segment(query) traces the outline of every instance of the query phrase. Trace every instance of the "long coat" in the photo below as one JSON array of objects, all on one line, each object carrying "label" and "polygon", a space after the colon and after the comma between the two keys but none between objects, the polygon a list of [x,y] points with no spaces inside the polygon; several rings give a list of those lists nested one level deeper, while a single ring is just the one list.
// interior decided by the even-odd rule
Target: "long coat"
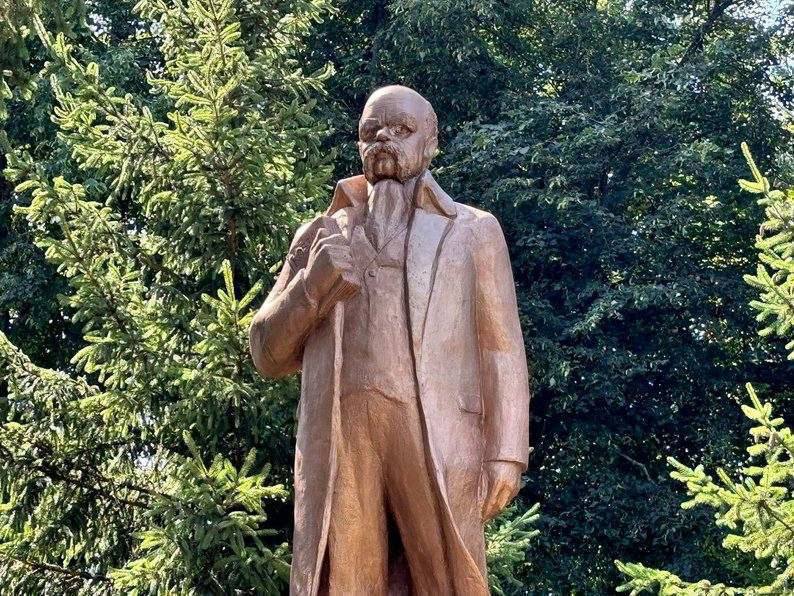
[{"label": "long coat", "polygon": [[[414,185],[414,212],[406,244],[406,274],[408,309],[425,446],[439,503],[455,594],[488,594],[485,566],[481,509],[486,491],[483,463],[492,460],[514,461],[526,469],[528,454],[529,398],[527,366],[508,251],[500,226],[491,214],[454,202],[436,183],[428,171]],[[331,308],[316,304],[305,292],[303,273],[310,247],[322,218],[299,228],[280,276],[250,327],[250,348],[257,367],[263,375],[276,377],[302,370],[295,463],[295,513],[291,594],[315,596],[321,588],[321,571],[325,555],[335,478],[339,421],[340,372],[344,362],[342,340],[344,301]],[[368,185],[363,175],[339,181],[325,218],[332,217],[349,238],[352,216],[366,205]]]}]

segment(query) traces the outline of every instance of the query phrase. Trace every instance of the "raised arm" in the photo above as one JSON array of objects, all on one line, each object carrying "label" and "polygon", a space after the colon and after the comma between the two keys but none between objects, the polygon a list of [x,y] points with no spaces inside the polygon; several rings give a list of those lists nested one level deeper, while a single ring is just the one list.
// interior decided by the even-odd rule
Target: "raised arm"
[{"label": "raised arm", "polygon": [[350,295],[357,287],[348,280],[352,269],[348,242],[338,231],[338,227],[332,218],[323,216],[300,228],[296,234],[281,272],[275,285],[255,316],[249,329],[249,348],[257,370],[266,377],[281,377],[300,370],[303,346],[307,336],[328,311],[333,303]]}]

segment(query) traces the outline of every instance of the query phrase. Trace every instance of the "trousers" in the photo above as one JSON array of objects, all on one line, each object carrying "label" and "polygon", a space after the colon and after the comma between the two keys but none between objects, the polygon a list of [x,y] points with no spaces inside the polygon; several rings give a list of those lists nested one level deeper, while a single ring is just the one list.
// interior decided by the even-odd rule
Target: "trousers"
[{"label": "trousers", "polygon": [[[337,476],[332,505],[328,544],[328,591],[330,595],[362,596],[394,594],[443,595],[452,593],[437,499],[426,461],[419,407],[416,399],[398,400],[374,391],[344,395],[340,401],[341,431]],[[396,554],[390,550],[389,524],[396,526],[401,549],[407,563],[410,579],[395,577],[394,568],[389,566]]]}]

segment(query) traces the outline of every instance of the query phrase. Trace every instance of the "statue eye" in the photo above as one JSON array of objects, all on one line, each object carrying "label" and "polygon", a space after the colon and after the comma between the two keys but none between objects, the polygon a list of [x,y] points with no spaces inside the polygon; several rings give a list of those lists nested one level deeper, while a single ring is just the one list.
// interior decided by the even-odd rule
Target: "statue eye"
[{"label": "statue eye", "polygon": [[375,129],[369,126],[367,127],[363,127],[360,131],[360,139],[367,141],[373,139],[375,135]]},{"label": "statue eye", "polygon": [[403,136],[409,133],[409,129],[405,126],[400,124],[396,125],[392,128],[393,133],[399,136]]}]

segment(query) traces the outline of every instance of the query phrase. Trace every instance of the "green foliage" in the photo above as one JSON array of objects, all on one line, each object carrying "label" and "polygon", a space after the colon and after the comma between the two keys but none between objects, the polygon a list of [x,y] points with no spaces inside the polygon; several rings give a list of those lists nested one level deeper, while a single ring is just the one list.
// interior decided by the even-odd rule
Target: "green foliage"
[{"label": "green foliage", "polygon": [[540,504],[536,504],[519,514],[517,505],[509,506],[496,518],[486,525],[486,559],[488,567],[489,583],[492,592],[501,596],[523,587],[520,579],[521,569],[525,564],[528,549],[532,541],[540,532],[532,528],[539,518]]},{"label": "green foliage", "polygon": [[33,49],[35,36],[33,29],[33,20],[43,14],[51,28],[68,35],[74,35],[74,24],[82,22],[85,17],[85,3],[81,0],[8,0],[0,6],[0,54],[3,58],[2,71],[0,75],[0,123],[8,117],[8,102],[16,97],[20,97],[25,100],[30,100],[38,87]]},{"label": "green foliage", "polygon": [[[667,461],[673,469],[671,477],[685,484],[690,498],[681,505],[685,510],[703,504],[716,510],[716,526],[728,529],[722,547],[752,554],[756,559],[768,561],[770,579],[763,585],[745,588],[731,588],[705,580],[695,583],[689,583],[670,573],[648,568],[642,565],[616,562],[618,569],[628,577],[628,581],[617,589],[634,595],[646,591],[664,594],[781,594],[794,592],[794,501],[791,494],[791,482],[794,477],[794,436],[781,417],[773,417],[771,404],[761,402],[750,383],[746,387],[750,397],[750,405],[742,405],[743,414],[756,425],[749,431],[754,443],[747,448],[751,463],[742,467],[740,480],[735,482],[723,468],[717,468],[718,483],[699,465],[693,470],[670,456]],[[794,192],[770,191],[769,181],[758,170],[746,144],[741,147],[753,175],[754,181],[739,180],[740,188],[764,196],[759,202],[765,207],[768,220],[761,228],[776,233],[772,238],[757,237],[756,247],[761,250],[759,260],[777,271],[772,277],[761,264],[757,276],[744,276],[749,284],[764,291],[763,301],[751,301],[751,306],[760,311],[759,321],[774,313],[779,317],[779,323],[762,331],[763,336],[775,330],[782,336],[792,336],[791,325],[786,323],[794,313],[787,311],[786,293],[791,293],[791,277],[786,277],[786,267],[792,263],[790,237],[786,238],[788,214],[794,209]]]},{"label": "green foliage", "polygon": [[[288,496],[282,485],[266,486],[267,466],[258,473],[251,472],[256,460],[254,451],[249,453],[238,472],[227,459],[217,455],[208,469],[191,437],[185,433],[188,456],[164,450],[139,454],[136,462],[119,456],[120,434],[106,418],[109,413],[98,388],[63,373],[36,367],[1,335],[2,377],[9,379],[12,421],[0,428],[0,451],[4,459],[0,477],[8,501],[0,504],[4,523],[0,536],[0,564],[8,593],[33,593],[54,588],[104,594],[112,588],[145,594],[152,585],[165,592],[187,585],[217,588],[218,578],[231,578],[235,585],[264,586],[276,593],[277,579],[283,581],[288,570],[284,545],[272,552],[259,537],[267,534],[262,500]],[[121,546],[127,551],[134,528],[141,528],[135,537],[140,541],[126,565],[105,575],[98,572]]]},{"label": "green foliage", "polygon": [[[37,510],[43,489],[56,494],[57,507],[45,500],[14,557],[12,592],[96,592],[136,560],[144,570],[173,544],[144,551],[134,533],[152,530],[183,540],[166,508],[157,520],[146,516],[161,500],[129,487],[165,492],[165,475],[144,465],[156,461],[171,471],[194,460],[182,437],[188,429],[209,466],[219,454],[238,470],[255,447],[257,471],[272,463],[269,483],[288,485],[296,382],[265,383],[250,368],[242,334],[243,299],[280,259],[295,223],[312,212],[324,188],[332,157],[337,178],[359,172],[354,126],[366,96],[375,86],[396,82],[412,85],[432,101],[440,117],[441,139],[436,175],[454,198],[491,210],[501,219],[511,250],[520,306],[533,372],[533,461],[519,502],[544,504],[527,562],[520,565],[517,547],[503,551],[511,579],[497,580],[506,592],[611,594],[619,576],[612,559],[641,560],[650,568],[665,564],[679,577],[711,577],[725,585],[763,585],[769,567],[736,549],[727,558],[705,507],[679,511],[678,485],[664,473],[669,453],[701,453],[704,466],[738,470],[743,458],[736,387],[762,378],[785,405],[794,369],[753,332],[747,306],[755,291],[740,281],[756,260],[747,239],[755,234],[761,211],[741,196],[732,181],[741,161],[734,139],[746,138],[754,153],[774,165],[792,142],[774,116],[791,104],[791,10],[766,3],[654,1],[339,1],[332,12],[321,2],[143,2],[136,13],[128,0],[8,2],[17,12],[0,23],[8,143],[14,148],[10,168],[34,185],[16,194],[8,177],[0,181],[0,330],[38,366],[96,389],[96,413],[71,416],[60,405],[88,390],[29,381],[43,390],[34,409],[0,381],[0,419],[41,432],[40,448],[8,436],[3,444],[60,467],[17,474],[13,498],[0,484],[0,502],[18,504],[15,521]],[[274,559],[245,537],[261,577],[277,581],[292,508],[279,497],[267,501],[268,520],[255,525],[279,534],[259,537]],[[159,566],[175,582],[207,564],[189,539],[178,563]],[[51,422],[83,436],[73,451],[62,451]],[[186,580],[179,589],[217,592],[207,573],[201,585]],[[227,259],[236,291],[218,295]],[[9,218],[13,204],[23,204],[24,218]],[[782,282],[780,270],[765,262],[770,277]],[[221,582],[236,567],[213,569]]]},{"label": "green foliage", "polygon": [[310,114],[328,69],[303,74],[294,52],[326,10],[321,2],[280,4],[278,10],[228,1],[192,0],[186,4],[143,0],[137,6],[129,40],[160,44],[146,63],[151,94],[142,94],[132,76],[128,90],[110,83],[99,63],[112,64],[109,51],[94,61],[91,48],[52,31],[35,11],[29,20],[50,60],[44,67],[55,102],[52,115],[66,159],[54,162],[35,158],[36,148],[7,143],[7,178],[18,182],[14,193],[29,200],[15,210],[27,223],[35,243],[70,285],[58,301],[82,334],[82,343],[63,372],[37,366],[2,334],[0,421],[0,574],[9,593],[224,593],[233,590],[279,593],[288,577],[286,482],[289,475],[295,383],[265,383],[250,363],[247,334],[253,310],[297,223],[313,211],[316,197],[325,190],[328,170],[316,142],[322,128]]},{"label": "green foliage", "polygon": [[173,462],[175,469],[163,470],[168,477],[165,488],[168,492],[155,498],[149,514],[154,522],[148,529],[138,533],[140,556],[110,574],[115,589],[134,594],[146,591],[147,587],[155,585],[160,592],[178,592],[185,586],[203,586],[216,593],[225,593],[227,585],[246,586],[264,593],[279,593],[290,577],[286,544],[282,544],[274,551],[261,540],[276,533],[264,527],[267,518],[263,506],[264,499],[286,498],[288,494],[282,485],[269,486],[265,484],[268,467],[256,474],[249,474],[257,458],[254,449],[249,453],[238,473],[230,461],[217,454],[208,469],[204,464],[198,448],[190,435],[185,432],[185,441],[192,457]]},{"label": "green foliage", "polygon": [[759,26],[754,15],[733,10],[715,19],[700,45],[693,37],[709,17],[704,6],[672,2],[609,3],[594,11],[591,3],[536,3],[524,34],[542,71],[519,70],[516,88],[482,102],[502,101],[499,116],[485,120],[474,115],[445,146],[437,178],[453,197],[496,213],[505,231],[512,259],[533,381],[533,458],[522,498],[543,505],[540,532],[522,579],[529,593],[611,593],[620,579],[612,559],[641,560],[649,566],[669,565],[672,572],[740,584],[753,582],[762,571],[742,552],[728,562],[719,550],[720,533],[701,509],[679,514],[678,486],[665,475],[665,457],[675,453],[703,453],[705,463],[735,469],[741,464],[741,415],[735,405],[742,382],[768,379],[772,393],[791,392],[792,369],[766,342],[750,333],[752,320],[747,308],[753,292],[740,279],[755,260],[746,238],[754,236],[759,214],[733,181],[743,162],[734,139],[742,134],[756,151],[773,159],[790,147],[790,135],[776,124],[771,98],[791,101],[773,65],[783,60],[777,50],[787,43],[778,29]]},{"label": "green foliage", "polygon": [[[6,139],[13,143],[29,143],[43,163],[52,150],[53,126],[49,121],[50,105],[47,81],[39,74],[46,57],[33,28],[32,21],[33,15],[40,15],[49,29],[63,33],[71,38],[85,40],[90,38],[89,31],[80,24],[86,13],[82,0],[45,0],[38,2],[23,0],[10,0],[0,4],[0,128],[0,144]],[[0,329],[37,361],[52,365],[65,363],[79,336],[62,314],[57,304],[56,295],[64,290],[66,284],[45,261],[41,253],[32,243],[29,230],[22,221],[11,219],[12,207],[17,202],[12,183],[0,176]],[[105,12],[106,5],[100,2],[95,7],[98,13]],[[6,166],[4,156],[0,155],[0,170]],[[54,345],[50,337],[60,337],[61,341]]]},{"label": "green foliage", "polygon": [[733,588],[703,580],[695,583],[689,583],[670,573],[647,568],[642,565],[616,562],[618,569],[630,578],[617,591],[630,591],[632,596],[647,591],[665,595],[738,594],[785,594],[794,590],[794,501],[791,497],[789,487],[794,474],[794,437],[782,418],[773,418],[771,403],[762,404],[752,386],[747,384],[751,404],[741,406],[745,416],[758,425],[749,430],[754,442],[747,450],[753,464],[742,468],[743,479],[735,482],[722,467],[717,470],[719,484],[706,474],[702,465],[692,469],[672,458],[667,459],[672,468],[671,477],[685,484],[690,499],[681,505],[685,510],[703,504],[718,510],[716,524],[729,530],[723,542],[723,547],[753,554],[758,559],[768,560],[773,579],[767,585],[747,588]]},{"label": "green foliage", "polygon": [[[743,189],[753,193],[762,195],[758,202],[764,209],[766,219],[761,227],[761,231],[756,241],[756,247],[759,251],[759,262],[756,274],[744,276],[744,281],[761,292],[760,298],[749,303],[753,308],[759,311],[756,320],[760,322],[770,320],[760,332],[762,336],[776,335],[780,337],[790,337],[794,328],[794,187],[783,190],[771,190],[768,180],[760,173],[751,156],[747,145],[743,142],[742,149],[753,175],[753,181],[739,180],[740,185]],[[785,344],[789,353],[788,358],[794,361],[794,339]]]},{"label": "green foliage", "polygon": [[618,592],[630,592],[631,596],[635,596],[645,591],[656,593],[662,596],[734,596],[738,594],[754,594],[757,592],[741,590],[729,587],[723,584],[713,584],[707,580],[694,583],[685,582],[675,575],[666,571],[651,569],[636,563],[623,563],[616,561],[617,568],[632,579],[625,584],[617,588]]}]

